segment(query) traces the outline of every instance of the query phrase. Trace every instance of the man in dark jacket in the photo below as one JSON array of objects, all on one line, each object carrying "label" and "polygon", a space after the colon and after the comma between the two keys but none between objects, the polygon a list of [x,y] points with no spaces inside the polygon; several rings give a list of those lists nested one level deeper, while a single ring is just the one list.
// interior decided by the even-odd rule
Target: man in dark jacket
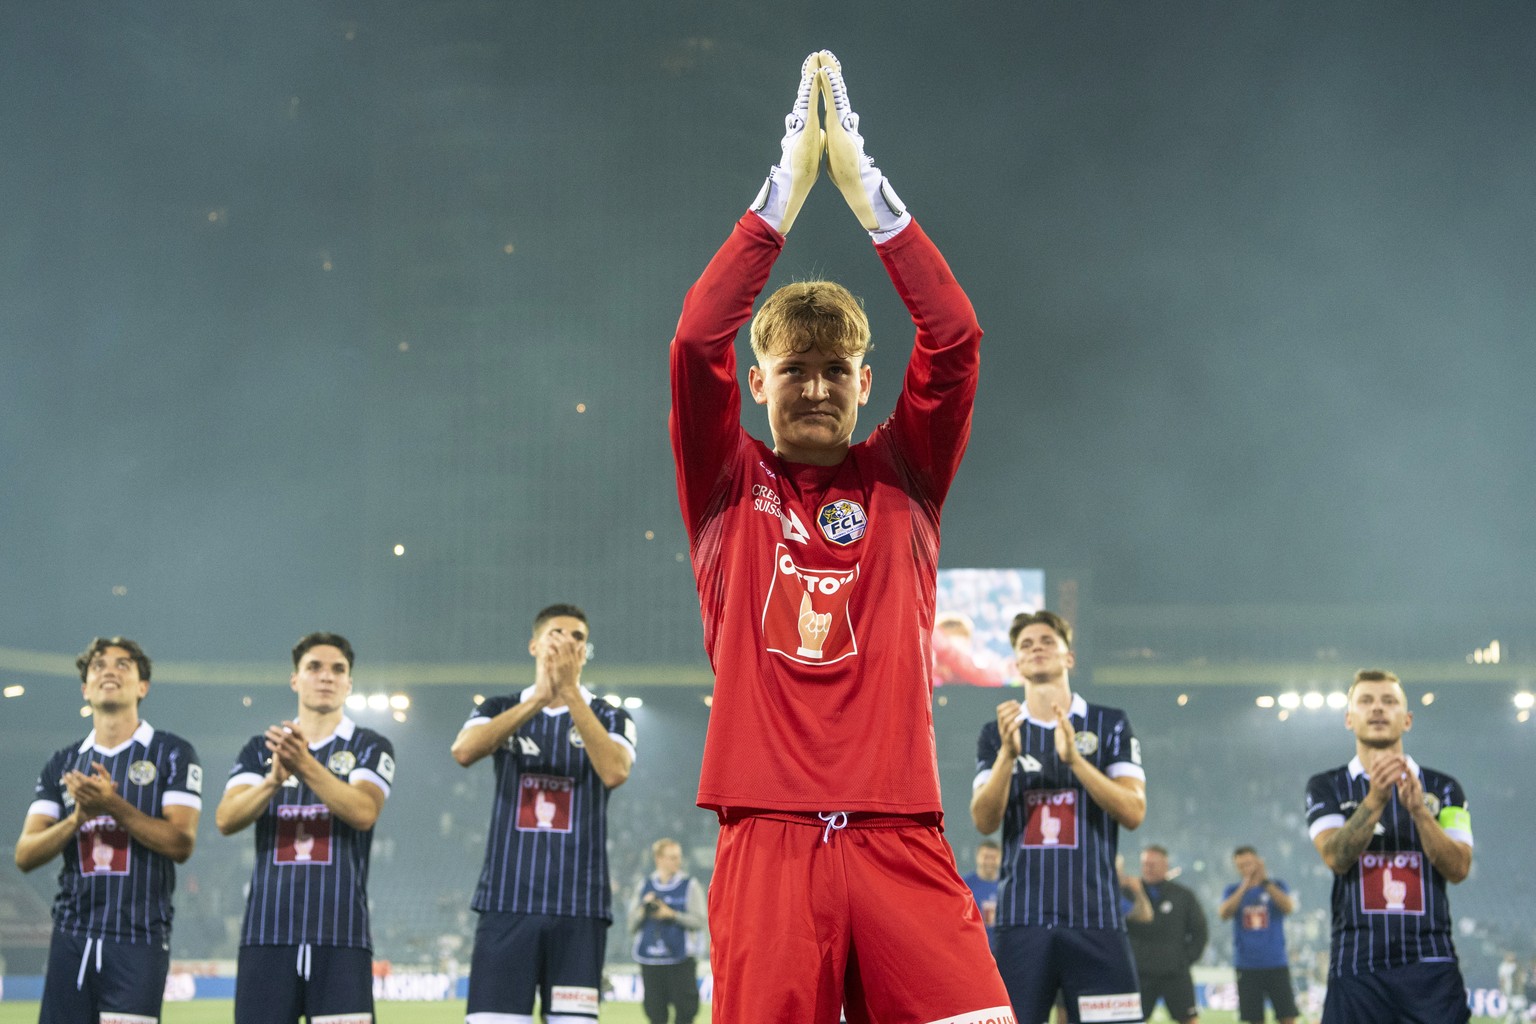
[{"label": "man in dark jacket", "polygon": [[1167,850],[1157,844],[1143,848],[1141,856],[1141,878],[1154,912],[1150,923],[1128,922],[1128,933],[1140,980],[1144,1016],[1149,1018],[1161,997],[1171,1018],[1186,1024],[1197,1024],[1199,1012],[1190,968],[1203,953],[1208,937],[1207,924],[1203,909],[1193,891],[1170,880]]}]

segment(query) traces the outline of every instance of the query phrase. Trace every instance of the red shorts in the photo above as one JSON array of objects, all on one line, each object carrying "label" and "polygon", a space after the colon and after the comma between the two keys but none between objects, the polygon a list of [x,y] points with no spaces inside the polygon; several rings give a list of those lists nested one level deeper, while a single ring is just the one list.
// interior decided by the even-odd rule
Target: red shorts
[{"label": "red shorts", "polygon": [[760,814],[722,825],[708,902],[714,979],[712,1018],[717,1024],[785,1023],[835,1024],[844,1006],[849,1024],[1014,1024],[1015,1019],[994,961],[975,900],[957,873],[951,850],[938,829],[907,818],[855,815],[842,830],[830,829],[813,815]]}]

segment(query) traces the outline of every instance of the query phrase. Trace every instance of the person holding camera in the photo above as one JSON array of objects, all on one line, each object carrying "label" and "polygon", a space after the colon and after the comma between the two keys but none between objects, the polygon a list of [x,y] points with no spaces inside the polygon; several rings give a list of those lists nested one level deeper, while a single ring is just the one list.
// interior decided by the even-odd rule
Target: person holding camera
[{"label": "person holding camera", "polygon": [[643,986],[643,1007],[650,1024],[668,1024],[669,1008],[673,1008],[675,1024],[692,1024],[700,1003],[696,974],[698,957],[703,953],[707,915],[705,894],[699,882],[682,871],[681,844],[670,838],[661,838],[651,846],[656,868],[639,886],[628,910],[629,929],[634,933],[633,956],[640,967]]}]

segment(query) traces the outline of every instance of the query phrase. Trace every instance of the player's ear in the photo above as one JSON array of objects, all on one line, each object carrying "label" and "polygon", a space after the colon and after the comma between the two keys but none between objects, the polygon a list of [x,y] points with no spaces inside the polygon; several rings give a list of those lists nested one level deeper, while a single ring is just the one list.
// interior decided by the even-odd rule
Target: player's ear
[{"label": "player's ear", "polygon": [[858,405],[863,406],[867,404],[872,392],[872,368],[866,364],[862,364],[859,369],[859,390]]},{"label": "player's ear", "polygon": [[759,365],[755,364],[749,367],[748,376],[749,391],[755,403],[764,406],[767,402],[765,371]]}]

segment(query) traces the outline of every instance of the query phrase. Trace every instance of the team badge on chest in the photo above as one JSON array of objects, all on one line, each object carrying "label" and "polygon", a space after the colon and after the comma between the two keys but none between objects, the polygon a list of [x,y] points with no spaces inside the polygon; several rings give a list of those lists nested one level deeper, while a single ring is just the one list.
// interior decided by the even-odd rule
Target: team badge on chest
[{"label": "team badge on chest", "polygon": [[348,750],[338,750],[329,757],[327,764],[328,768],[338,776],[347,777],[357,765],[357,759],[354,753]]},{"label": "team badge on chest", "polygon": [[128,780],[135,785],[142,786],[148,785],[154,781],[157,775],[157,771],[153,762],[146,760],[140,760],[130,764],[127,773]]},{"label": "team badge on chest", "polygon": [[823,535],[829,542],[842,546],[848,546],[860,540],[865,534],[868,523],[865,511],[859,503],[848,499],[839,499],[822,506],[818,513],[817,523]]}]

